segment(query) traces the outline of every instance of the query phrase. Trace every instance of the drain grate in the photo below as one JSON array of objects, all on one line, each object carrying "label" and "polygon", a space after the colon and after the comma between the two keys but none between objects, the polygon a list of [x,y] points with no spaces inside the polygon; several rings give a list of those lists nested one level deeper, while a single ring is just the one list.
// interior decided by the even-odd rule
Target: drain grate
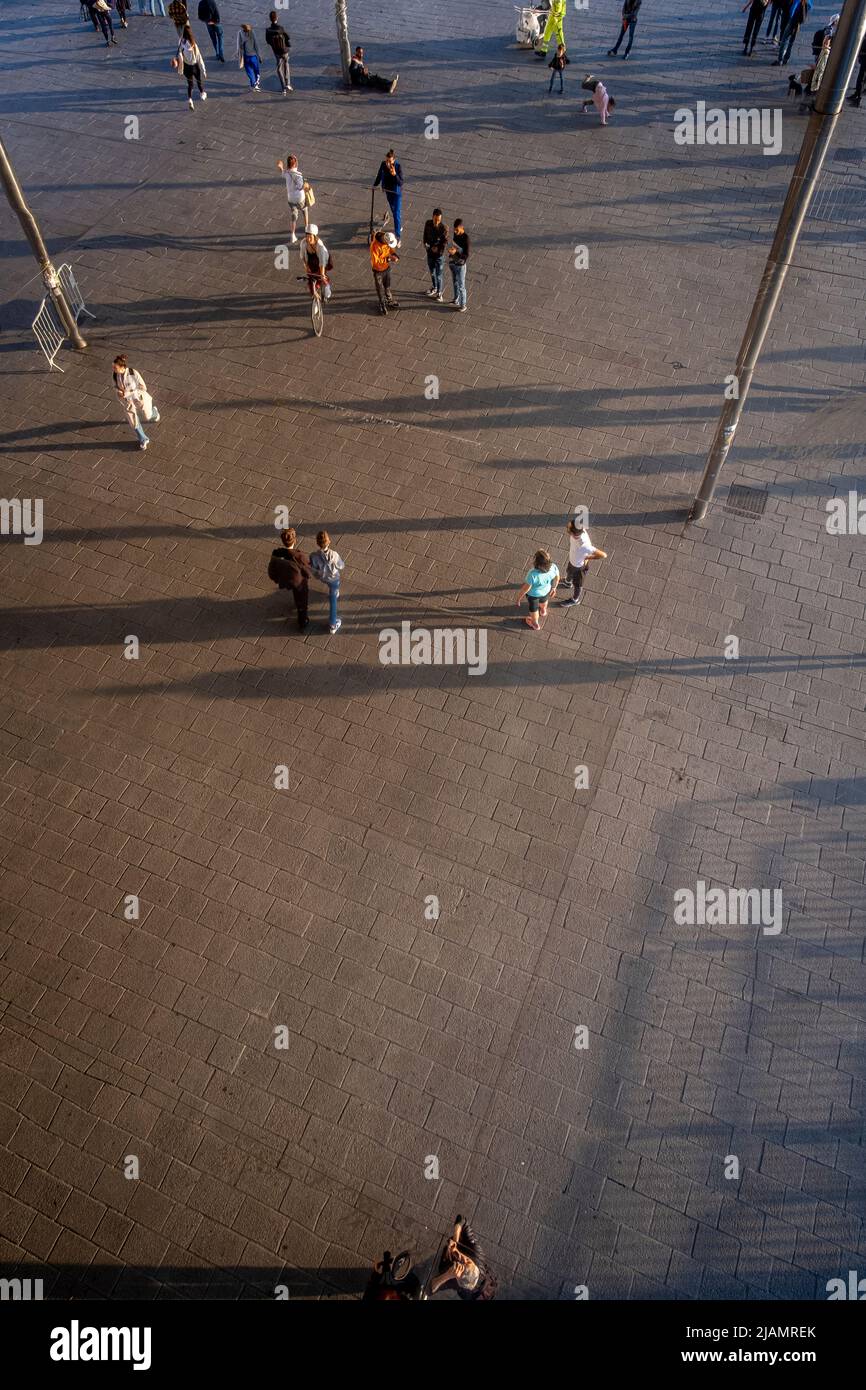
[{"label": "drain grate", "polygon": [[811,220],[841,223],[860,223],[866,216],[866,180],[862,174],[827,171],[816,192],[809,214]]},{"label": "drain grate", "polygon": [[729,489],[728,495],[724,505],[726,511],[753,520],[760,518],[763,514],[766,506],[768,495],[764,490],[734,483]]}]

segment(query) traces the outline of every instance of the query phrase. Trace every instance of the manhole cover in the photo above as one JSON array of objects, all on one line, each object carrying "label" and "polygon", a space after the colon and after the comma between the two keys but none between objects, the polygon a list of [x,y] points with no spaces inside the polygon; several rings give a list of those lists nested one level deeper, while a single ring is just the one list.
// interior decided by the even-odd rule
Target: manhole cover
[{"label": "manhole cover", "polygon": [[729,489],[728,496],[725,503],[725,510],[751,520],[757,519],[763,515],[767,500],[767,493],[763,490],[743,485],[733,484]]}]

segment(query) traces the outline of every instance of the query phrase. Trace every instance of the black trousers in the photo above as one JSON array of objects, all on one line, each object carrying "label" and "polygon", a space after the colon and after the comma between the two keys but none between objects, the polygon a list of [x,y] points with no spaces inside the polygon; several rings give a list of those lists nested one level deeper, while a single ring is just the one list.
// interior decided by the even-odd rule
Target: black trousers
[{"label": "black trousers", "polygon": [[862,97],[862,93],[864,84],[864,75],[866,75],[866,53],[860,55],[859,60],[859,64],[854,95],[854,100],[859,104]]},{"label": "black trousers", "polygon": [[356,83],[359,87],[382,91],[390,91],[393,79],[384,78],[380,76],[372,74],[368,74],[365,76],[361,76]]},{"label": "black trousers", "polygon": [[755,45],[765,12],[765,7],[757,3],[753,3],[750,10],[743,38],[744,50],[752,51]]},{"label": "black trousers", "polygon": [[291,589],[296,609],[299,628],[306,627],[308,620],[309,586],[307,581]]},{"label": "black trousers", "polygon": [[390,268],[383,271],[373,271],[374,280],[378,298],[380,305],[384,305],[392,300],[391,289],[391,275]]},{"label": "black trousers", "polygon": [[193,83],[197,84],[200,93],[203,91],[200,67],[198,63],[191,65],[184,62],[183,67],[183,72],[187,81],[188,93],[188,98],[191,98],[193,94]]},{"label": "black trousers", "polygon": [[95,14],[107,45],[110,41],[109,34],[113,40],[114,35],[112,19],[110,14],[95,10]]},{"label": "black trousers", "polygon": [[586,572],[585,566],[579,567],[574,567],[569,560],[567,565],[566,576],[567,580],[572,584],[573,599],[578,599],[580,595]]}]

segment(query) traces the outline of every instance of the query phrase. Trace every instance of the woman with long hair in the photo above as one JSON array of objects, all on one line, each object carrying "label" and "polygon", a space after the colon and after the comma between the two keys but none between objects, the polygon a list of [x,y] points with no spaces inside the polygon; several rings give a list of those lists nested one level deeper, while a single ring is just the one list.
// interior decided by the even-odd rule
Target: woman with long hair
[{"label": "woman with long hair", "polygon": [[239,66],[245,70],[249,80],[250,88],[256,91],[260,91],[260,55],[252,28],[249,24],[242,24],[237,37],[237,49]]},{"label": "woman with long hair", "polygon": [[207,94],[203,84],[207,74],[204,59],[195,39],[190,24],[185,24],[177,46],[176,55],[171,64],[187,80],[188,102],[190,109],[194,108],[193,86],[197,85],[202,101],[207,101]]}]

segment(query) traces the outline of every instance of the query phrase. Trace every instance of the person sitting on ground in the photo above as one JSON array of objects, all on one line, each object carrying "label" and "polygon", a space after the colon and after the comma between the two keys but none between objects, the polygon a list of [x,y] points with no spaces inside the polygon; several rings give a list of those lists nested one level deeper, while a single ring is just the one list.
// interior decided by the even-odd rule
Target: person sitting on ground
[{"label": "person sitting on ground", "polygon": [[385,78],[370,73],[364,61],[364,50],[359,45],[355,50],[350,63],[350,82],[353,87],[361,87],[393,93],[397,86],[399,74],[392,79]]}]

